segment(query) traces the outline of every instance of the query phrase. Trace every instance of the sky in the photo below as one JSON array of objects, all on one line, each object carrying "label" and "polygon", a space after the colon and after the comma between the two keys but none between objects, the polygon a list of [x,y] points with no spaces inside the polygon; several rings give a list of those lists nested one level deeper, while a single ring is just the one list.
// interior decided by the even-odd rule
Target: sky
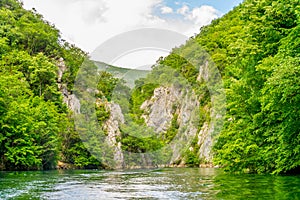
[{"label": "sky", "polygon": [[[126,32],[144,28],[152,28],[168,30],[180,33],[188,38],[197,34],[202,26],[207,25],[214,19],[220,17],[242,2],[242,0],[143,0],[23,0],[24,7],[29,10],[35,8],[37,12],[43,15],[44,19],[55,25],[61,32],[62,38],[86,51],[90,53],[94,52],[97,47],[112,38]],[[136,68],[141,65],[153,64],[157,60],[157,56],[161,54],[166,55],[170,49],[165,49],[161,51],[147,49],[144,56],[140,56],[140,61],[135,60],[133,64],[133,59],[134,55],[124,56],[117,61],[108,64],[122,65],[124,67]],[[174,46],[180,45],[175,43]]]}]

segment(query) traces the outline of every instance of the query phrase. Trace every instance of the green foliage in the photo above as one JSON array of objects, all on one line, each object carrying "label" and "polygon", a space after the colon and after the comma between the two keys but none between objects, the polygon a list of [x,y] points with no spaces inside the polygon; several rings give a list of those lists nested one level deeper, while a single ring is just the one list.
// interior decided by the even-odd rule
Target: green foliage
[{"label": "green foliage", "polygon": [[62,134],[61,148],[60,153],[61,151],[60,160],[61,160],[67,163],[70,163],[74,165],[79,168],[98,168],[102,166],[100,161],[95,158],[87,149],[82,142],[81,138],[78,132],[74,130],[74,122],[70,114],[67,121],[66,120],[64,124],[67,131]]},{"label": "green foliage", "polygon": [[189,167],[198,167],[200,163],[200,160],[198,154],[197,156],[197,152],[191,151],[187,150],[189,151],[186,151],[184,155],[185,157],[185,164]]},{"label": "green foliage", "polygon": [[163,142],[160,138],[151,128],[137,124],[133,122],[128,123],[130,124],[124,124],[121,128],[121,132],[122,134],[121,139],[122,145],[122,149],[128,152],[139,153],[151,152],[159,149],[163,147]]},{"label": "green foliage", "polygon": [[[214,146],[214,162],[229,171],[236,172],[269,173],[281,173],[298,172],[300,164],[300,112],[299,108],[300,102],[300,53],[299,48],[300,23],[299,0],[247,0],[221,18],[213,21],[211,25],[201,28],[201,32],[179,48],[175,48],[171,54],[157,63],[146,77],[135,82],[136,86],[130,95],[130,89],[125,86],[123,81],[106,72],[100,72],[98,84],[94,86],[96,95],[100,103],[92,106],[82,101],[82,106],[96,108],[97,119],[102,124],[107,120],[110,114],[105,106],[105,102],[115,100],[133,121],[121,127],[122,135],[120,139],[124,150],[131,152],[142,152],[155,151],[171,141],[178,131],[177,114],[173,118],[169,130],[160,136],[144,125],[141,107],[142,103],[151,98],[156,87],[173,85],[180,89],[188,82],[200,101],[198,128],[211,121],[210,116],[210,87],[216,87],[213,81],[208,83],[199,79],[199,71],[209,59],[208,53],[222,75],[227,95],[225,125]],[[85,145],[97,152],[101,151],[93,141],[98,141],[100,136],[89,133],[80,135],[75,131],[71,113],[63,105],[58,87],[57,64],[61,57],[67,66],[59,85],[67,86],[69,92],[73,93],[74,81],[80,67],[93,66],[87,73],[94,73],[98,67],[86,58],[86,53],[61,39],[59,32],[54,26],[43,20],[42,16],[32,11],[25,11],[17,0],[1,0],[0,5],[0,168],[13,170],[50,169],[54,168],[58,159],[74,164],[80,168],[91,167],[98,167],[102,164],[89,153],[81,140],[83,138],[92,142]],[[192,143],[193,150],[185,150],[184,158],[187,165],[193,166],[200,164],[197,142]],[[193,61],[198,61],[199,66],[193,66]],[[79,74],[78,85],[83,84]],[[96,80],[88,80],[92,84]],[[111,68],[112,71],[121,69]],[[216,77],[209,77],[212,81]],[[202,46],[201,50],[196,46]]]},{"label": "green foliage", "polygon": [[67,43],[60,38],[59,32],[54,26],[43,20],[42,16],[32,11],[26,11],[18,1],[12,0],[4,0],[0,2],[0,169],[15,170],[52,169],[56,167],[58,159],[69,162],[79,167],[96,166],[100,166],[100,162],[90,155],[90,154],[83,145],[78,134],[74,131],[74,124],[71,119],[69,112],[63,104],[61,94],[58,87],[57,64],[59,59],[63,58],[67,68],[60,84],[68,86],[69,91],[73,91],[73,84],[79,68],[85,58],[86,54],[82,51],[74,46]]},{"label": "green foliage", "polygon": [[96,104],[96,112],[97,118],[100,124],[102,124],[108,119],[110,115],[110,111],[106,109],[105,104],[101,103],[97,103],[99,104]]},{"label": "green foliage", "polygon": [[114,90],[118,82],[118,79],[113,77],[113,75],[107,72],[103,71],[101,71],[99,76],[99,80],[98,83],[97,88],[99,91],[98,95],[97,93],[96,96],[96,97],[104,99],[104,98],[108,100],[109,101],[111,101]]},{"label": "green foliage", "polygon": [[145,79],[141,79],[136,81],[136,86],[133,90],[131,95],[130,104],[130,113],[132,114],[131,116],[135,122],[140,123],[138,124],[143,124],[144,122],[143,118],[141,118],[141,116],[143,113],[143,112],[140,108],[143,102],[144,102],[148,99],[153,95],[154,90],[158,85],[154,83],[145,83]]},{"label": "green foliage", "polygon": [[[222,41],[228,42],[228,46],[219,46],[215,49],[206,48],[213,54],[220,49],[227,53],[224,58],[222,67],[218,64],[223,73],[227,91],[227,113],[225,126],[215,145],[215,163],[223,166],[227,171],[262,173],[287,173],[299,167],[299,96],[299,51],[297,47],[299,43],[299,16],[296,12],[300,2],[292,0],[287,1],[272,1],[266,0],[262,1],[248,0],[213,25],[205,28],[206,31],[197,36],[201,44],[210,39],[217,42],[218,38],[212,39],[209,35],[217,34],[220,27],[224,27]],[[234,28],[244,27],[234,32],[236,38],[226,33]]]},{"label": "green foliage", "polygon": [[178,114],[174,114],[173,118],[172,118],[170,127],[169,128],[165,134],[163,134],[163,139],[165,143],[170,143],[177,134],[178,132],[179,125],[177,121],[178,119]]},{"label": "green foliage", "polygon": [[[160,58],[157,65],[153,67],[153,71],[144,79],[138,82],[132,97],[132,108],[134,119],[143,123],[140,117],[143,113],[140,109],[141,104],[150,97],[156,87],[173,85],[172,77],[182,77],[188,81],[199,98],[200,103],[199,114],[200,119],[199,128],[206,122],[211,122],[210,111],[211,106],[210,97],[211,88],[214,87],[213,82],[204,83],[208,80],[197,80],[199,68],[205,68],[205,61],[210,60],[205,51],[206,51],[221,73],[225,86],[227,100],[226,104],[227,110],[224,126],[214,146],[214,163],[223,166],[225,170],[236,172],[267,173],[287,173],[299,170],[299,139],[300,135],[299,112],[299,82],[299,37],[300,23],[299,1],[295,0],[284,1],[280,0],[273,1],[269,0],[247,0],[221,18],[213,21],[211,25],[202,27],[200,34],[189,40],[185,45],[174,49],[170,55],[165,58]],[[184,154],[187,164],[199,163],[197,152],[187,150]],[[166,134],[171,138],[177,130],[173,121],[170,129]],[[192,66],[194,60],[198,60],[199,66]],[[198,49],[197,45],[202,47],[203,51]],[[168,71],[168,66],[175,72]],[[156,85],[149,81],[156,80]],[[198,145],[191,145],[196,149]],[[214,76],[208,78],[214,80]],[[216,105],[220,107],[225,105]]]},{"label": "green foliage", "polygon": [[198,154],[199,150],[199,145],[197,143],[197,137],[195,137],[190,144],[191,148],[187,149],[184,150],[184,161],[187,166],[192,167],[198,167],[199,165],[199,164],[203,163],[200,159]]},{"label": "green foliage", "polygon": [[[57,113],[56,108],[52,103],[48,103],[39,98],[25,95],[14,97],[10,94],[6,94],[6,98],[4,102],[5,108],[5,113],[2,113],[0,127],[1,139],[0,141],[1,145],[1,152],[2,154],[1,159],[5,164],[5,169],[50,169],[55,167],[58,154],[58,150],[59,142],[58,138],[60,129],[60,120],[62,119],[63,115]],[[20,84],[19,86],[14,85],[17,90],[22,93],[22,82],[14,80],[13,84]],[[2,88],[6,84],[0,84],[1,92]]]},{"label": "green foliage", "polygon": [[87,54],[80,49],[75,46],[65,42],[60,50],[62,55],[61,57],[63,58],[66,65],[67,66],[68,66],[65,72],[63,73],[62,82],[67,85],[69,91],[72,91],[74,86],[75,79],[77,75],[78,71],[80,67],[84,62],[87,55]]}]

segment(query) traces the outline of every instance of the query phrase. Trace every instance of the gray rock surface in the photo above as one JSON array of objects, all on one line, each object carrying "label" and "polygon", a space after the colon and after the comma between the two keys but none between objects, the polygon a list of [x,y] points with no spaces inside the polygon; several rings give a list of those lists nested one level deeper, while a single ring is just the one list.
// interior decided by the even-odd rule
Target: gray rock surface
[{"label": "gray rock surface", "polygon": [[[195,150],[191,143],[191,139],[197,138],[197,144],[199,148],[198,154],[200,159],[206,163],[212,162],[211,149],[213,142],[212,133],[214,129],[213,125],[209,122],[204,122],[201,128],[199,125],[199,107],[201,106],[197,97],[189,88],[177,88],[173,86],[164,87],[162,86],[155,89],[152,97],[141,105],[141,110],[145,111],[142,117],[145,121],[146,125],[153,128],[156,133],[160,134],[164,133],[168,130],[175,115],[177,116],[178,130],[177,134],[170,144],[172,152],[172,156],[170,164],[180,161],[179,166],[183,166],[185,162],[183,158],[182,151],[184,149]],[[118,104],[105,102],[105,106],[110,112],[110,118],[104,123],[103,128],[107,133],[106,142],[113,152],[113,157],[115,164],[115,168],[124,168],[125,166],[124,156],[121,147],[121,133],[120,128],[121,124],[124,124],[124,116],[120,107]],[[58,86],[63,96],[63,101],[65,102],[69,109],[76,113],[80,113],[80,102],[78,98],[67,90],[67,86],[62,84],[61,82],[63,74],[67,67],[62,59],[59,59],[58,66]],[[198,81],[207,81],[209,77],[208,68],[208,63],[205,63],[199,70]],[[143,157],[144,163],[151,163],[151,161]],[[213,116],[213,110],[207,110],[211,114],[211,118],[219,116]]]},{"label": "gray rock surface", "polygon": [[117,138],[121,138],[120,125],[124,123],[124,117],[122,113],[122,111],[119,105],[118,104],[110,103],[106,103],[106,108],[110,110],[110,115],[109,119],[105,122],[103,127],[107,132],[107,136],[106,140],[108,144],[112,149],[113,150],[114,162],[114,168],[119,169],[123,168],[124,166],[124,158],[123,153],[121,147],[121,142],[117,140],[119,139]]},{"label": "gray rock surface", "polygon": [[199,158],[207,162],[211,161],[210,151],[212,146],[212,138],[210,134],[212,131],[212,127],[210,127],[208,122],[204,123],[199,132],[199,108],[200,104],[195,94],[187,89],[180,89],[172,86],[170,87],[160,87],[155,89],[153,96],[142,104],[141,108],[144,112],[143,116],[148,127],[153,127],[157,133],[162,133],[167,131],[175,114],[177,115],[177,122],[179,126],[177,135],[176,135],[171,143],[172,157],[170,164],[179,160],[183,161],[179,165],[185,165],[184,160],[182,158],[182,152],[183,148],[189,148],[192,152],[193,148],[191,145],[191,139],[198,138],[197,144],[199,145]]},{"label": "gray rock surface", "polygon": [[149,127],[153,127],[155,131],[159,133],[159,132],[166,131],[169,127],[175,111],[173,107],[176,103],[177,102],[178,102],[181,95],[179,91],[173,88],[161,87],[154,90],[154,94],[151,99],[144,102],[141,106],[141,110],[144,110],[145,115],[144,113],[142,116],[145,120],[145,122]]}]

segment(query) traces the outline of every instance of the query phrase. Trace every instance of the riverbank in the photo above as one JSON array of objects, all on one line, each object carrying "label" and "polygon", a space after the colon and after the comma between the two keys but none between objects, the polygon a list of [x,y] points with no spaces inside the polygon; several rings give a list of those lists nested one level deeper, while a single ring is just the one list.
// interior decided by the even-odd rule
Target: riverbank
[{"label": "riverbank", "polygon": [[[125,167],[121,169],[131,169],[129,170],[136,169],[146,169],[165,168],[204,168],[220,168],[220,166],[216,166],[211,163],[207,163],[205,164],[201,164],[198,166],[189,166],[184,164],[174,165],[176,164],[166,165],[147,166],[137,166]],[[74,165],[74,164],[67,163],[60,161],[58,161],[58,165],[57,163],[56,169],[61,170],[78,170],[83,169],[79,167]],[[104,166],[92,168],[92,167],[84,169],[106,169],[111,170],[111,168],[103,165]]]}]

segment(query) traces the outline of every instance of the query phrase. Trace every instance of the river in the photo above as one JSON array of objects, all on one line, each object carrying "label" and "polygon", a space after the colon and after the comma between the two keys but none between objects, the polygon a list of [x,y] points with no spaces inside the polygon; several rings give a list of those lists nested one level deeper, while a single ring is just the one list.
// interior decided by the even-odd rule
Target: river
[{"label": "river", "polygon": [[78,200],[103,199],[107,200],[112,199],[201,199],[268,199],[300,199],[300,176],[287,176],[255,175],[245,174],[241,175],[227,174],[220,169],[179,168],[168,168],[164,169],[142,170],[111,171],[101,170],[50,171],[14,172],[0,172],[0,199],[55,199],[60,200],[67,199]]}]

